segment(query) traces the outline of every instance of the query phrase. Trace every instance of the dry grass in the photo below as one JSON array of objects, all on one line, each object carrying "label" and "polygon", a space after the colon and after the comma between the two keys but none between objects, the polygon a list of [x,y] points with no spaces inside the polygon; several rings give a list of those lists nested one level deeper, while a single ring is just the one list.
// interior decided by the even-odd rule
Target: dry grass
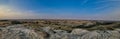
[{"label": "dry grass", "polygon": [[17,24],[21,24],[25,25],[25,27],[35,28],[33,29],[37,28],[50,26],[51,27],[54,29],[59,29],[63,30],[70,31],[73,29],[78,28],[89,30],[113,30],[117,28],[120,28],[120,22],[116,22],[106,21],[91,21],[85,20],[87,21],[83,20],[30,20],[32,21],[24,20],[25,21],[21,20],[23,21],[19,20],[11,20],[13,21],[9,20],[2,20],[4,21],[0,21],[0,26],[5,26]]}]

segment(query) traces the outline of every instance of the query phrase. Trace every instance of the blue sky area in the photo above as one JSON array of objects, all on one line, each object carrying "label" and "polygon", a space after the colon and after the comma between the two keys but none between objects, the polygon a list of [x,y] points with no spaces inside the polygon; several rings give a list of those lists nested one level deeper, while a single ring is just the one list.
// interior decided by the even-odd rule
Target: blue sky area
[{"label": "blue sky area", "polygon": [[[2,6],[4,7],[0,7],[2,9],[4,9],[5,8],[4,12],[6,9],[7,8],[9,8],[11,11],[11,13],[15,11],[12,9],[18,10],[21,15],[25,15],[22,17],[23,16],[19,17],[15,17],[18,18],[25,18],[23,17],[28,18],[54,18],[54,19],[58,18],[63,19],[61,18],[66,19],[70,19],[68,18],[73,19],[101,19],[105,20],[103,19],[108,20],[106,19],[110,20],[109,19],[115,20],[113,19],[118,20],[120,20],[119,16],[120,12],[120,7],[119,3],[120,5],[120,0],[0,0],[0,6]],[[14,16],[14,14],[12,14],[8,17],[11,18],[16,18],[11,16]],[[8,18],[4,16],[3,16],[0,18]],[[28,15],[27,17],[27,14],[31,14],[30,16]],[[6,13],[4,14],[9,14],[7,13]],[[7,7],[5,7],[6,5]],[[3,14],[2,12],[4,11],[1,12]]]}]

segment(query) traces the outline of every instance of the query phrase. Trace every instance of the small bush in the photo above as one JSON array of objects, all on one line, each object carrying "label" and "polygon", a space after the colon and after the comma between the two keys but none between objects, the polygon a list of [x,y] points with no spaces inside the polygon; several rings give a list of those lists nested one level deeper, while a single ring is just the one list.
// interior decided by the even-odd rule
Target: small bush
[{"label": "small bush", "polygon": [[11,21],[11,24],[23,24],[21,22],[17,21]]}]

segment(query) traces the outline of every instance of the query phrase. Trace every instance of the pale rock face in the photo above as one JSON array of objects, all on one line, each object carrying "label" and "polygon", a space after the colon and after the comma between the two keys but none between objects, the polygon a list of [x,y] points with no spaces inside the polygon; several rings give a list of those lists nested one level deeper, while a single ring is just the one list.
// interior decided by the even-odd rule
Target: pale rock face
[{"label": "pale rock face", "polygon": [[27,29],[19,25],[17,26],[10,26],[6,28],[5,27],[2,31],[2,38],[0,39],[44,39],[42,35],[39,35],[35,32],[33,31],[35,30]]},{"label": "pale rock face", "polygon": [[62,33],[67,33],[67,31],[63,30],[54,30],[54,32],[64,34]]},{"label": "pale rock face", "polygon": [[76,34],[77,35],[89,32],[89,31],[81,29],[73,29],[71,33],[72,34]]},{"label": "pale rock face", "polygon": [[54,32],[51,27],[41,27],[43,28],[41,29],[49,34],[54,34]]}]

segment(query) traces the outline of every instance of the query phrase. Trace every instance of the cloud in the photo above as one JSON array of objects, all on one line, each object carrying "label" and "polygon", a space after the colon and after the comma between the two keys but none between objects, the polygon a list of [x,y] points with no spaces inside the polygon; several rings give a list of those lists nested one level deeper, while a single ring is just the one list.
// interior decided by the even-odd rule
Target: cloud
[{"label": "cloud", "polygon": [[80,4],[82,5],[86,4],[89,0],[85,0]]},{"label": "cloud", "polygon": [[38,16],[36,13],[35,15],[33,11],[24,11],[23,9],[23,11],[16,8],[14,8],[10,6],[0,5],[0,19],[13,19],[11,18],[16,19],[26,18],[30,19],[28,18],[33,18]]},{"label": "cloud", "polygon": [[120,20],[120,8],[117,9],[113,11],[109,14],[104,17],[114,20]]}]

